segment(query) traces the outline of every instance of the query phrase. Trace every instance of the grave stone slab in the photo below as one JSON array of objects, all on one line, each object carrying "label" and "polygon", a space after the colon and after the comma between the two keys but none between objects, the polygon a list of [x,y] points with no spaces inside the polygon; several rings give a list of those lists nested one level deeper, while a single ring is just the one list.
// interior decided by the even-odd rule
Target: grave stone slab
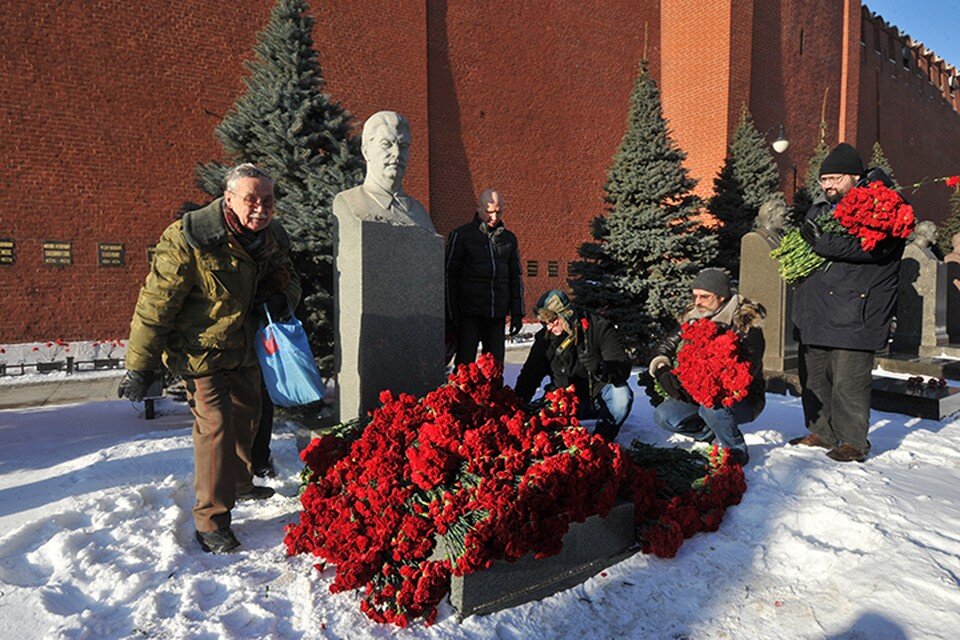
[{"label": "grave stone slab", "polygon": [[778,373],[795,370],[797,366],[797,345],[794,339],[791,317],[793,298],[792,287],[788,287],[779,274],[777,261],[770,256],[770,252],[777,246],[777,240],[761,230],[746,234],[741,241],[741,259],[739,289],[741,294],[764,306],[767,314],[764,324],[764,334],[765,342],[764,363],[765,375],[775,380]]},{"label": "grave stone slab", "polygon": [[949,343],[954,344],[960,344],[960,262],[946,262],[944,266],[946,270],[947,307],[946,312],[947,331]]},{"label": "grave stone slab", "polygon": [[871,395],[871,407],[874,409],[934,420],[941,420],[960,410],[960,388],[954,387],[931,389],[926,387],[916,388],[909,385],[906,380],[889,378],[875,378],[872,384]]},{"label": "grave stone slab", "polygon": [[444,341],[443,240],[438,234],[416,225],[396,225],[364,220],[345,214],[336,218],[336,254],[337,276],[335,313],[338,336],[336,350],[339,396],[339,420],[344,421],[358,417],[379,406],[379,393],[384,390],[423,396],[444,381]]},{"label": "grave stone slab", "polygon": [[947,271],[945,265],[938,260],[929,248],[912,242],[905,248],[901,264],[896,314],[897,323],[891,346],[891,352],[929,356],[939,355],[940,351],[948,342],[946,318],[947,308]]},{"label": "grave stone slab", "polygon": [[563,541],[563,549],[558,555],[538,560],[531,554],[512,563],[498,562],[488,569],[460,577],[451,577],[450,601],[461,620],[467,616],[489,613],[544,598],[580,583],[637,551],[633,503],[621,502],[614,506],[606,517],[593,516],[581,523],[572,523]]}]

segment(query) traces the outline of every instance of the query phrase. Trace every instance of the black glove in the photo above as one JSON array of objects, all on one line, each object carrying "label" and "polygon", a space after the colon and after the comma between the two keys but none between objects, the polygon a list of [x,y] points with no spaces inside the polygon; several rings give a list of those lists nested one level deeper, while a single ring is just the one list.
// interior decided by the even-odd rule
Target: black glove
[{"label": "black glove", "polygon": [[271,316],[274,321],[282,320],[286,318],[290,315],[290,306],[287,298],[285,294],[281,292],[268,295],[255,297],[253,301],[255,311],[266,321],[266,315],[263,309],[265,303]]},{"label": "black glove", "polygon": [[602,362],[602,360],[591,352],[588,348],[577,349],[577,359],[591,376],[596,376]]},{"label": "black glove", "polygon": [[677,376],[673,374],[669,366],[663,366],[656,371],[654,375],[657,381],[669,397],[682,402],[686,402],[685,396],[685,392]]},{"label": "black glove", "polygon": [[148,389],[157,380],[157,373],[153,371],[143,371],[127,370],[125,376],[121,381],[118,388],[118,398],[124,398],[125,397],[132,401],[137,402],[142,401]]},{"label": "black glove", "polygon": [[806,219],[801,225],[799,231],[802,238],[811,246],[815,246],[822,235],[822,231],[813,219]]},{"label": "black glove", "polygon": [[514,336],[520,333],[522,329],[523,325],[523,316],[511,316],[509,334],[510,336]]}]

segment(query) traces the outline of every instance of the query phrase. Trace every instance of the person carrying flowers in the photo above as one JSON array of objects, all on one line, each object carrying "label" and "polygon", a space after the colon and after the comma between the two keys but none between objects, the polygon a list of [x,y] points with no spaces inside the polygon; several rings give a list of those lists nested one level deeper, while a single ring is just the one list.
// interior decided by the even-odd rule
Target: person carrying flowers
[{"label": "person carrying flowers", "polygon": [[680,327],[659,339],[648,369],[666,398],[654,410],[654,421],[661,429],[689,436],[701,442],[718,441],[719,445],[728,450],[732,463],[745,466],[750,458],[739,425],[753,421],[765,406],[765,385],[763,375],[763,357],[765,346],[763,327],[765,311],[761,305],[732,292],[728,275],[720,269],[708,268],[700,272],[691,285],[693,298],[679,319]]},{"label": "person carrying flowers", "polygon": [[551,377],[551,386],[563,388],[573,385],[579,401],[577,417],[583,419],[597,418],[594,433],[612,442],[632,409],[633,393],[627,382],[631,371],[631,363],[623,347],[621,338],[615,326],[604,318],[575,308],[565,293],[559,290],[549,290],[538,299],[534,312],[544,326],[535,336],[531,349],[518,377],[515,390],[521,400],[529,403],[547,375]]},{"label": "person carrying flowers", "polygon": [[[801,224],[800,233],[804,240],[825,262],[796,285],[792,317],[799,346],[799,371],[805,424],[810,434],[790,440],[790,444],[827,449],[826,455],[839,462],[864,461],[870,450],[868,435],[872,374],[875,352],[887,344],[891,320],[896,308],[900,263],[905,245],[904,239],[913,226],[913,214],[890,188],[890,179],[874,168],[864,180],[865,171],[860,155],[850,144],[840,143],[825,157],[819,172],[823,195],[816,199]],[[868,228],[893,211],[903,211],[903,222],[892,220],[887,233]],[[828,230],[822,221],[835,216],[847,230]]]}]

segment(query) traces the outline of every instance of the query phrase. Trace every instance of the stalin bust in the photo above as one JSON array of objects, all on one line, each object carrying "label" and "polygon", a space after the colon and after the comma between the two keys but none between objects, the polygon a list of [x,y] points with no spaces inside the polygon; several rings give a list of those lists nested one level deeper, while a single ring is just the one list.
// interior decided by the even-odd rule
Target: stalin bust
[{"label": "stalin bust", "polygon": [[406,226],[416,225],[435,233],[432,221],[421,203],[403,192],[402,183],[408,161],[411,136],[409,122],[401,115],[392,111],[380,111],[369,117],[363,125],[361,150],[366,163],[366,174],[363,184],[337,194],[333,204],[333,212],[336,217],[352,216],[364,222],[381,222],[386,224]]}]

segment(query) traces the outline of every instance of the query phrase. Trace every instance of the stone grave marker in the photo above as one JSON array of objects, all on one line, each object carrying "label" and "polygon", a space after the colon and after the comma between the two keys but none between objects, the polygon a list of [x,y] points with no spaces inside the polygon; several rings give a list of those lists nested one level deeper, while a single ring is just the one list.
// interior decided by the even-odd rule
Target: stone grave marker
[{"label": "stone grave marker", "polygon": [[410,131],[406,118],[392,111],[377,112],[364,123],[361,146],[368,166],[364,184],[338,194],[334,200],[335,318],[336,333],[335,354],[340,422],[362,416],[379,405],[379,393],[384,390],[422,395],[444,382],[444,306],[443,239],[438,235],[423,205],[402,191],[402,180],[409,155]]},{"label": "stone grave marker", "polygon": [[[572,523],[564,538],[562,551],[557,555],[537,560],[530,554],[512,563],[499,561],[488,569],[462,576],[453,576],[451,580],[450,601],[461,621],[467,616],[489,613],[543,598],[578,584],[634,553],[637,549],[634,518],[634,505],[630,502],[620,502],[613,507],[606,517],[593,516],[581,523]],[[442,537],[432,559],[443,559]]]},{"label": "stone grave marker", "polygon": [[940,351],[948,342],[946,327],[947,299],[947,274],[945,266],[934,255],[928,247],[913,241],[905,248],[901,264],[896,316],[897,323],[890,349],[893,353],[927,356],[939,355]]},{"label": "stone grave marker", "polygon": [[764,356],[764,368],[769,386],[785,379],[786,374],[795,372],[798,362],[797,349],[791,317],[793,298],[792,289],[781,278],[778,271],[778,263],[769,253],[779,245],[783,230],[783,219],[786,207],[781,198],[773,198],[763,205],[758,216],[758,226],[756,230],[745,235],[741,241],[741,258],[739,280],[739,293],[763,305],[767,313],[764,325],[765,351]]}]

